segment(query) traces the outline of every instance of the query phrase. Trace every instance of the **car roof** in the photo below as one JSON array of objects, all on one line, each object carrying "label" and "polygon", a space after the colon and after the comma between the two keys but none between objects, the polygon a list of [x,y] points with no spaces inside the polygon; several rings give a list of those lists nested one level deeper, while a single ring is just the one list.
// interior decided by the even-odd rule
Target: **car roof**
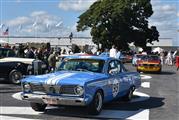
[{"label": "car roof", "polygon": [[73,56],[68,56],[64,58],[73,59],[88,59],[101,60],[106,60],[104,61],[115,59],[115,58],[108,57],[102,56],[79,56],[71,55]]}]

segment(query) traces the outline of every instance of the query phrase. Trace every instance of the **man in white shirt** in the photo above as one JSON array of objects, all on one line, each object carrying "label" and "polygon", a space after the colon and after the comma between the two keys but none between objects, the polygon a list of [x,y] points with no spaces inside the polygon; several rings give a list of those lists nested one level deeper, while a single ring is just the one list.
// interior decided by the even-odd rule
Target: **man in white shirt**
[{"label": "man in white shirt", "polygon": [[116,58],[119,59],[121,58],[122,54],[120,49],[118,50],[117,51]]},{"label": "man in white shirt", "polygon": [[117,50],[116,49],[114,44],[110,50],[110,57],[112,57],[116,58]]}]

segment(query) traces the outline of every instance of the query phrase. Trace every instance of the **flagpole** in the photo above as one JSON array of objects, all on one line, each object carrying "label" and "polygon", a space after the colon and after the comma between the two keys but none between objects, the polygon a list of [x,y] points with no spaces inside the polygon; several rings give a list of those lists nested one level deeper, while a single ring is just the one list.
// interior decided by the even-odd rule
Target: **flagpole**
[{"label": "flagpole", "polygon": [[10,31],[9,33],[9,27],[7,28],[8,30],[7,36],[8,40],[8,44],[9,42],[9,35]]}]

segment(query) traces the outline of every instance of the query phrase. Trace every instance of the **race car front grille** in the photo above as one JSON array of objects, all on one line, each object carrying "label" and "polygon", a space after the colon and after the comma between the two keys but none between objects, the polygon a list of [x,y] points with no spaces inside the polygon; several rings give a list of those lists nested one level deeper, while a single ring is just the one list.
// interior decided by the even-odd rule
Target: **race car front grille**
[{"label": "race car front grille", "polygon": [[31,84],[31,86],[33,93],[39,93],[40,92],[48,94],[61,94],[65,95],[63,94],[68,95],[75,95],[74,88],[77,86],[75,85],[65,85],[59,86],[45,85],[39,85]]},{"label": "race car front grille", "polygon": [[62,85],[60,89],[60,94],[71,94],[71,95],[75,94],[74,89],[76,86],[74,85]]},{"label": "race car front grille", "polygon": [[154,64],[143,64],[143,66],[151,66],[152,67],[156,65]]},{"label": "race car front grille", "polygon": [[31,84],[32,91],[35,92],[46,92],[45,88],[41,85],[39,85]]}]

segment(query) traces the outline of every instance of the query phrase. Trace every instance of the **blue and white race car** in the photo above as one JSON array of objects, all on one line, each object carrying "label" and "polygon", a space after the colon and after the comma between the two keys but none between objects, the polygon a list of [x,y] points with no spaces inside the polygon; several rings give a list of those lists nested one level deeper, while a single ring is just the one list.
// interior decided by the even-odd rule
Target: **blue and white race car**
[{"label": "blue and white race car", "polygon": [[22,80],[22,88],[23,90],[21,94],[22,99],[29,101],[32,108],[36,111],[44,111],[47,105],[53,105],[82,106],[86,106],[90,114],[99,114],[102,109],[103,103],[109,102],[115,99],[121,98],[122,97],[129,101],[132,98],[133,92],[136,88],[140,87],[141,83],[141,79],[139,73],[135,72],[127,72],[122,63],[117,59],[108,57],[90,56],[70,56],[65,58],[58,68],[56,72],[44,75],[34,76],[30,76]]}]

